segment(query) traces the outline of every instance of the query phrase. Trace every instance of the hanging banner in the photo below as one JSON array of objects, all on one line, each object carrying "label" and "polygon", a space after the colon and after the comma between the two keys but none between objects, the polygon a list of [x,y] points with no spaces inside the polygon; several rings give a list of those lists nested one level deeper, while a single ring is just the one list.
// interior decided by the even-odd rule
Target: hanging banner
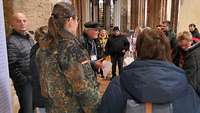
[{"label": "hanging banner", "polygon": [[9,77],[8,64],[7,53],[6,42],[5,29],[3,7],[3,2],[4,1],[0,0],[0,113],[12,113],[11,100],[10,86]]}]

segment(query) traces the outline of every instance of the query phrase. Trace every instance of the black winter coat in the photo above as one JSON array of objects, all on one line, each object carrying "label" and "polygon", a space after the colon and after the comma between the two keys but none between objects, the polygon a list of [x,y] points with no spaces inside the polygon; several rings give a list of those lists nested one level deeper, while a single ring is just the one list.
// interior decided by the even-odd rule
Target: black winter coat
[{"label": "black winter coat", "polygon": [[190,48],[187,50],[186,51],[184,59],[184,63],[183,68],[186,72],[187,77],[189,81],[197,92],[200,97],[200,43],[196,43],[198,44],[195,44]]},{"label": "black winter coat", "polygon": [[178,66],[179,66],[179,58],[180,60],[179,51],[180,53],[176,39],[176,36],[175,31],[174,33],[171,29],[170,31],[166,32],[165,33],[170,42],[170,45],[172,50],[172,54],[171,57],[172,55],[172,60],[175,65]]},{"label": "black winter coat", "polygon": [[30,55],[30,67],[32,75],[32,79],[33,93],[33,108],[40,107],[44,107],[44,100],[45,98],[41,95],[41,91],[40,80],[38,69],[36,62],[36,53],[39,47],[39,44],[37,43],[32,47]]},{"label": "black winter coat", "polygon": [[192,37],[196,38],[200,38],[200,34],[198,30],[197,29],[191,32],[192,36]]},{"label": "black winter coat", "polygon": [[8,39],[7,42],[8,60],[9,64],[9,70],[10,76],[13,81],[14,84],[17,85],[23,85],[28,82],[31,82],[31,80],[30,65],[30,52],[32,47],[34,43],[30,36],[27,34],[28,35],[23,35],[15,31],[13,31],[11,35],[6,39]]},{"label": "black winter coat", "polygon": [[111,35],[107,42],[105,47],[106,51],[106,54],[108,54],[112,56],[117,56],[115,55],[120,56],[124,56],[125,53],[121,51],[126,50],[126,51],[129,50],[129,45],[130,45],[128,40],[127,40],[126,36],[121,35],[117,36]]}]

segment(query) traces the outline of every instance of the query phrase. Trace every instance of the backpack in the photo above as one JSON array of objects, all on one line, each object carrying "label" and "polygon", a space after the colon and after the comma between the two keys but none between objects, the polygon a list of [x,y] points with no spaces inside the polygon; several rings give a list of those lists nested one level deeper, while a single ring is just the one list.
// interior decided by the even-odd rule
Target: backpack
[{"label": "backpack", "polygon": [[126,96],[126,103],[124,113],[173,113],[173,105],[172,103],[160,104],[155,104],[147,102],[143,103],[139,103],[136,101],[135,101],[133,96],[131,96],[131,95],[126,88],[124,88],[121,84],[122,91],[124,92],[124,96]]},{"label": "backpack", "polygon": [[171,103],[164,104],[160,104],[144,103],[138,103],[132,99],[128,99],[127,102],[125,110],[125,113],[173,113],[173,107]]}]

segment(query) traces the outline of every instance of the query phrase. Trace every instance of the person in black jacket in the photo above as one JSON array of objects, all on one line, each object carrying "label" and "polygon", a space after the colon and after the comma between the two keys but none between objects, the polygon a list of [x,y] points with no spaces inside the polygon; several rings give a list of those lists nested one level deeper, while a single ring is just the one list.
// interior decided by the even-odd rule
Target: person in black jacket
[{"label": "person in black jacket", "polygon": [[172,24],[170,21],[163,21],[162,26],[162,30],[165,34],[168,39],[169,39],[172,52],[172,55],[171,53],[173,63],[178,66],[179,64],[179,58],[180,60],[179,56],[180,58],[179,54],[179,50],[178,45],[176,39],[176,33],[173,31]]},{"label": "person in black jacket", "polygon": [[183,50],[184,50],[183,61],[183,69],[185,70],[188,80],[194,88],[200,97],[200,59],[199,61],[200,57],[200,43],[196,43],[192,45],[193,41],[192,43],[192,35],[187,31],[183,31],[185,32],[180,32],[177,39],[179,43],[180,48]]},{"label": "person in black jacket", "polygon": [[40,27],[40,28],[36,30],[35,35],[35,39],[36,43],[32,48],[30,54],[30,67],[32,75],[32,79],[33,95],[33,111],[34,109],[37,113],[37,109],[36,108],[38,107],[40,111],[40,113],[44,113],[41,111],[44,111],[45,105],[45,99],[41,94],[40,78],[37,65],[36,60],[36,55],[37,51],[39,48],[39,40],[45,39],[44,38],[45,36],[48,31],[48,27],[47,26],[44,26]]},{"label": "person in black jacket", "polygon": [[111,35],[107,42],[105,47],[106,51],[106,54],[109,54],[111,56],[112,68],[112,78],[116,76],[116,66],[118,63],[119,75],[122,71],[123,65],[123,63],[125,52],[129,50],[129,45],[130,45],[128,40],[127,40],[126,36],[122,35],[120,32],[119,27],[114,27],[113,30],[114,33]]},{"label": "person in black jacket", "polygon": [[34,43],[32,38],[27,33],[27,20],[26,16],[22,13],[16,13],[15,15],[14,13],[12,20],[12,24],[13,30],[11,34],[7,39],[8,60],[9,66],[9,70],[10,76],[13,82],[17,95],[19,100],[20,108],[18,113],[32,113],[32,89],[31,80],[32,82],[31,76],[31,72],[29,67],[30,63],[30,52],[32,47]]},{"label": "person in black jacket", "polygon": [[189,26],[189,30],[191,33],[193,38],[197,38],[200,39],[200,34],[195,24],[190,24]]},{"label": "person in black jacket", "polygon": [[184,71],[176,66],[172,62],[171,64],[170,46],[169,42],[163,33],[159,31],[153,30],[144,30],[138,37],[136,44],[137,56],[136,60],[129,65],[130,66],[125,67],[122,73],[119,77],[114,78],[108,86],[102,98],[101,104],[99,108],[99,113],[124,113],[131,108],[126,105],[129,100],[133,100],[136,102],[130,107],[133,107],[134,112],[132,111],[131,113],[141,113],[141,111],[145,111],[145,109],[134,109],[134,107],[136,108],[147,102],[152,103],[154,111],[160,109],[155,107],[157,105],[161,106],[159,113],[164,113],[162,106],[165,104],[170,104],[169,108],[171,112],[169,113],[200,113],[200,100],[198,96],[194,90],[188,82]]}]

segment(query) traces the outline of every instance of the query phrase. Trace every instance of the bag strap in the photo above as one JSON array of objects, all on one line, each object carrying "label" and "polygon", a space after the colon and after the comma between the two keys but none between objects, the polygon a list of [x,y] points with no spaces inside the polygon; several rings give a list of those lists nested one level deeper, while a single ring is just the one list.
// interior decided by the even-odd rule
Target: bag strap
[{"label": "bag strap", "polygon": [[[149,102],[146,102],[144,103],[145,107],[145,113],[153,113],[153,104]],[[121,89],[127,93],[130,97],[136,101],[137,101],[125,87],[120,83]]]},{"label": "bag strap", "polygon": [[146,102],[145,105],[146,113],[152,113],[153,111],[152,103]]}]

